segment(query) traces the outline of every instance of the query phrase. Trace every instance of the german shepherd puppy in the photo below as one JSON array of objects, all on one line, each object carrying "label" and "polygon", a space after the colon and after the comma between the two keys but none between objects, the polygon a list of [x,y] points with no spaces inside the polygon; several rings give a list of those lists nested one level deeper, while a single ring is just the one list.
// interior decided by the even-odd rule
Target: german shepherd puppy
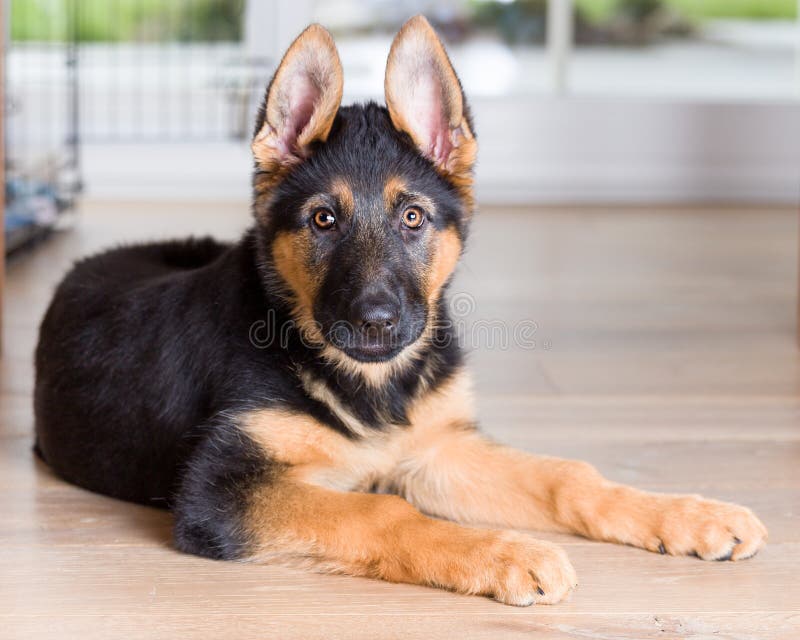
[{"label": "german shepherd puppy", "polygon": [[319,570],[433,586],[492,597],[506,604],[555,603],[567,597],[577,584],[576,573],[562,548],[510,529],[557,530],[675,555],[695,554],[704,559],[735,560],[751,557],[764,545],[767,530],[749,509],[690,495],[657,495],[610,482],[584,462],[536,456],[492,443],[476,429],[468,382],[445,303],[445,291],[462,250],[473,209],[472,172],[478,147],[461,85],[438,37],[423,16],[405,23],[391,46],[385,77],[386,108],[373,104],[341,107],[343,73],[331,35],[317,24],[309,27],[292,43],[269,86],[254,134],[253,227],[232,247],[207,239],[139,245],[111,250],[78,263],[60,285],[40,328],[35,399],[37,450],[61,477],[87,489],[130,501],[168,506],[175,515],[175,545],[183,551],[213,558],[301,564]]}]

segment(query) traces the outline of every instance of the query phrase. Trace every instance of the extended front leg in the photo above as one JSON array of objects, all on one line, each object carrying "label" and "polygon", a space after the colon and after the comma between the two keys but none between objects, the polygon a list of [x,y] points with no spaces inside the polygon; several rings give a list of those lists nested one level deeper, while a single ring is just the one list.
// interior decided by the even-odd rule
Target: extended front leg
[{"label": "extended front leg", "polygon": [[357,576],[440,587],[461,593],[489,595],[506,604],[555,603],[566,597],[576,584],[576,575],[564,551],[558,546],[515,532],[469,528],[425,516],[399,496],[337,491],[298,480],[299,467],[272,461],[245,434],[233,428],[218,429],[197,451],[176,503],[176,545],[187,552],[219,558],[286,563]]},{"label": "extended front leg", "polygon": [[576,575],[563,550],[557,546],[513,532],[474,529],[426,517],[399,496],[338,492],[311,485],[281,483],[256,491],[244,523],[253,540],[250,557],[255,560],[274,560],[299,561],[322,570],[399,582],[435,586],[467,594],[487,595],[507,604],[524,605],[559,602],[577,585]]},{"label": "extended front leg", "polygon": [[594,539],[634,545],[656,552],[678,555],[697,555],[703,559],[736,560],[751,557],[765,544],[767,529],[750,510],[744,507],[691,495],[670,495],[645,492],[606,480],[590,465],[584,462],[532,455],[493,443],[472,429],[452,427],[421,434],[414,451],[389,481],[399,493],[425,512],[466,523],[484,523],[518,528],[567,531]]}]

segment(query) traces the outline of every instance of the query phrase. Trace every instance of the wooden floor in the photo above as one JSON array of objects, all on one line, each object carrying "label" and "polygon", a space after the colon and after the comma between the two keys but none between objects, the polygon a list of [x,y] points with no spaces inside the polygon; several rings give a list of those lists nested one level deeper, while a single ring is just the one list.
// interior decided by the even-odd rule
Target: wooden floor
[{"label": "wooden floor", "polygon": [[[788,209],[618,210],[561,209],[484,211],[477,221],[468,256],[453,289],[465,315],[465,341],[475,347],[471,360],[478,384],[480,412],[487,431],[521,448],[589,460],[613,479],[653,490],[697,492],[750,505],[770,528],[770,544],[757,558],[739,563],[705,563],[692,558],[672,558],[562,535],[543,535],[565,545],[582,581],[570,603],[520,609],[431,589],[278,568],[215,562],[179,554],[170,548],[170,515],[87,493],[59,481],[31,456],[32,355],[37,325],[54,285],[73,258],[117,241],[204,232],[234,238],[247,222],[247,205],[213,204],[124,205],[97,202],[86,205],[75,229],[55,237],[37,251],[13,261],[9,268],[0,403],[0,638],[108,637],[418,638],[799,638],[800,626],[800,359],[795,341],[797,213]],[[476,319],[527,328],[527,346],[470,330]]]}]

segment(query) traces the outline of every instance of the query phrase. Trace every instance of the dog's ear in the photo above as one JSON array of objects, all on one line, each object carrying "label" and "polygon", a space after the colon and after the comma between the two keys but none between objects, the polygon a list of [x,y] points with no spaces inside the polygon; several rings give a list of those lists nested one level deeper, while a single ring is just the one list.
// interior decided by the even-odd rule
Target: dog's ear
[{"label": "dog's ear", "polygon": [[268,88],[264,104],[260,113],[251,149],[261,170],[272,172],[299,162],[308,155],[312,142],[325,141],[330,131],[342,98],[343,80],[342,68],[337,51],[330,33],[319,25],[313,24],[300,34],[286,52]]},{"label": "dog's ear", "polygon": [[432,27],[423,16],[419,15],[407,21],[394,39],[388,58],[385,79],[385,98],[392,122],[397,129],[409,134],[421,153],[432,162],[439,172],[459,185],[469,187],[477,151],[477,144],[470,126],[468,111],[460,83],[443,46]]}]

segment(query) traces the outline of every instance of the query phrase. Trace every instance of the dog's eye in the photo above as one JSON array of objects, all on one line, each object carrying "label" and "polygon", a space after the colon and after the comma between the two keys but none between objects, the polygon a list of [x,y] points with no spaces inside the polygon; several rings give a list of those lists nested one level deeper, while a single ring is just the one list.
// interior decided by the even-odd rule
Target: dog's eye
[{"label": "dog's eye", "polygon": [[326,230],[331,228],[335,225],[336,219],[332,211],[326,208],[319,208],[314,211],[313,217],[313,221],[316,226],[321,229]]},{"label": "dog's eye", "polygon": [[405,226],[412,229],[417,229],[422,225],[425,219],[422,210],[417,207],[412,206],[405,209],[402,216],[402,221]]}]

